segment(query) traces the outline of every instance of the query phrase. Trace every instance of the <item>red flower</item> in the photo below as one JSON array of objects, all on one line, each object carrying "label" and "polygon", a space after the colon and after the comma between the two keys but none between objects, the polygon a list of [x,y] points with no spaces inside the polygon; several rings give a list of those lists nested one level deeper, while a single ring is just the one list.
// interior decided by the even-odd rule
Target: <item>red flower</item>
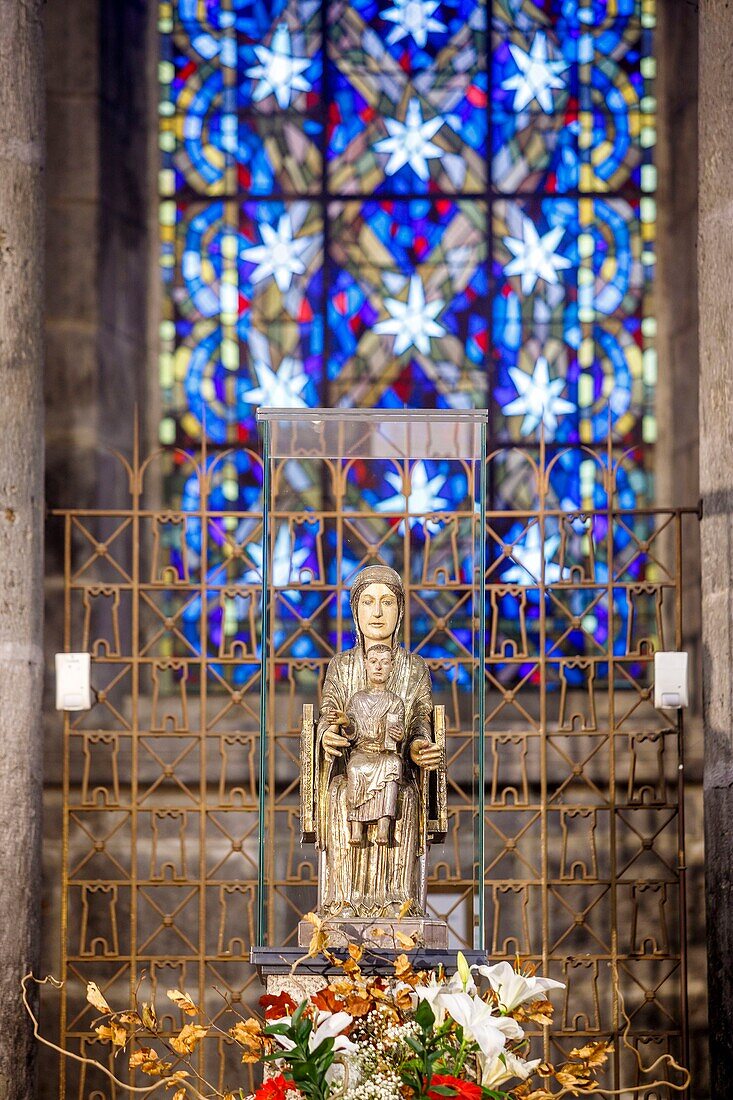
[{"label": "red flower", "polygon": [[253,1100],[285,1100],[287,1091],[294,1090],[294,1084],[292,1080],[286,1078],[282,1073],[277,1076],[267,1079],[254,1094]]},{"label": "red flower", "polygon": [[[449,1075],[437,1074],[432,1077],[431,1085],[446,1087],[455,1090],[453,1095],[460,1100],[481,1100],[482,1094],[481,1086],[473,1082]],[[445,1096],[430,1089],[427,1094],[430,1100],[446,1100]]]},{"label": "red flower", "polygon": [[266,1019],[280,1019],[287,1016],[291,1016],[297,1007],[296,1002],[286,992],[282,992],[277,995],[266,994],[260,997],[260,1003],[265,1010]]}]

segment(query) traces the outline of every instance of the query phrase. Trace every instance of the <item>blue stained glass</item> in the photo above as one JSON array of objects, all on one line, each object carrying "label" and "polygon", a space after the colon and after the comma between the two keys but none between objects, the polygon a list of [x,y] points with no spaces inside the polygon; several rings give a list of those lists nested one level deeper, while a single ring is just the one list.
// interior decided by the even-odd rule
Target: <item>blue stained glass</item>
[{"label": "blue stained glass", "polygon": [[[363,405],[375,408],[490,406],[494,439],[534,446],[542,430],[548,448],[559,450],[550,472],[550,500],[562,509],[603,507],[602,479],[590,471],[578,445],[603,441],[610,425],[619,444],[633,448],[628,468],[617,473],[616,504],[632,509],[650,500],[645,441],[653,439],[653,351],[647,324],[654,230],[652,4],[632,0],[492,0],[489,29],[485,4],[469,0],[338,0],[324,9],[314,0],[176,0],[161,22],[161,269],[165,287],[165,410],[179,443],[207,434],[211,446],[254,445],[256,405]],[[506,460],[489,479],[495,505],[513,507],[533,495],[519,462]],[[243,604],[210,608],[212,649],[238,639],[249,647]],[[226,480],[229,501],[253,506],[261,480],[244,452]],[[601,641],[626,629],[628,613],[599,601],[580,616]],[[352,485],[363,506],[386,509],[398,489],[388,481]],[[425,482],[440,500],[459,493],[448,475],[426,467]],[[551,574],[556,564],[556,533],[549,530],[544,551],[521,532],[526,554],[545,555]],[[513,558],[498,569],[512,583],[527,585],[526,569]],[[359,566],[357,545],[342,557],[342,572]],[[644,578],[643,559],[631,556],[628,575]],[[195,561],[196,526],[193,516],[187,548]],[[431,533],[417,522],[411,531],[418,543]],[[312,643],[300,639],[301,656],[313,657]],[[568,646],[582,646],[582,632],[570,632]]]},{"label": "blue stained glass", "polygon": [[[444,199],[433,202],[414,200],[410,202],[349,203],[333,208],[334,233],[332,247],[334,289],[329,306],[330,353],[329,371],[335,403],[367,403],[359,394],[369,387],[369,405],[476,406],[485,390],[484,366],[488,344],[487,291],[484,257],[485,204],[457,204]],[[374,353],[376,335],[379,351]]]},{"label": "blue stained glass", "polygon": [[474,0],[354,0],[348,7],[358,14],[365,26],[369,26],[386,46],[390,54],[402,67],[416,72],[434,64],[437,54],[450,41],[470,29],[474,32],[483,32],[486,25],[485,7]]}]

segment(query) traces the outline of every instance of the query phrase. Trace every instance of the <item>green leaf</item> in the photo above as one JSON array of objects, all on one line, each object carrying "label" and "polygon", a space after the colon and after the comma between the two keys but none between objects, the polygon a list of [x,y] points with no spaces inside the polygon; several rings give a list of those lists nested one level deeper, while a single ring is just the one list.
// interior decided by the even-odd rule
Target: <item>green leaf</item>
[{"label": "green leaf", "polygon": [[333,1049],[335,1042],[335,1037],[328,1037],[319,1044],[312,1053],[312,1057],[318,1059],[330,1053]]},{"label": "green leaf", "polygon": [[444,1096],[454,1096],[458,1095],[458,1091],[452,1086],[439,1085],[431,1084],[431,1092]]},{"label": "green leaf", "polygon": [[423,1031],[427,1031],[431,1029],[435,1022],[435,1015],[428,1001],[426,1000],[421,1000],[415,1013],[415,1020]]},{"label": "green leaf", "polygon": [[267,1025],[263,1030],[264,1035],[289,1035],[291,1030],[291,1025],[282,1023]]},{"label": "green leaf", "polygon": [[291,1063],[291,1070],[293,1078],[298,1082],[307,1080],[310,1076],[310,1067],[306,1064],[301,1062],[299,1063]]}]

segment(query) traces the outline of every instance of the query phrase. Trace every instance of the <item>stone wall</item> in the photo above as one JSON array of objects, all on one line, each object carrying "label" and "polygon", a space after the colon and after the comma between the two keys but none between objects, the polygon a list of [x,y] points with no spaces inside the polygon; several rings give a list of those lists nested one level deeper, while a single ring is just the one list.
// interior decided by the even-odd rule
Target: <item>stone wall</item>
[{"label": "stone wall", "polygon": [[[155,219],[155,160],[148,153],[155,141],[154,56],[151,60],[156,5],[143,0],[56,0],[44,6],[48,132],[47,164],[46,311],[46,492],[48,508],[114,507],[124,488],[105,448],[131,449],[136,405],[141,411],[143,446],[147,447],[148,395],[157,389],[155,370],[149,366],[149,331],[148,290],[155,236],[150,234],[150,219]],[[59,974],[62,718],[53,708],[53,653],[63,648],[63,547],[61,522],[48,516],[46,547],[44,878],[43,972]],[[40,1084],[42,1096],[57,1096],[56,1057],[44,1051]],[[56,1027],[51,996],[44,1030],[51,1035]]]},{"label": "stone wall", "polygon": [[[658,141],[656,159],[658,175],[657,272],[654,304],[657,320],[658,377],[657,390],[658,435],[655,469],[656,502],[661,505],[696,505],[700,494],[698,462],[699,434],[698,400],[699,370],[697,279],[698,55],[698,13],[696,4],[663,0],[658,5],[657,60]],[[689,914],[691,1062],[695,1080],[693,1098],[708,1096],[707,995],[705,956],[705,922],[702,907],[694,902],[704,893],[702,778],[703,746],[701,717],[702,685],[700,550],[697,526],[690,522],[684,549],[684,582],[683,646],[691,655],[692,707],[686,722],[687,829],[688,897],[692,899]]]},{"label": "stone wall", "polygon": [[733,1095],[733,830],[733,514],[733,215],[733,135],[730,124],[730,105],[733,94],[733,7],[728,0],[706,0],[700,5],[699,220],[700,393],[700,477],[703,511],[702,530],[702,602],[705,722],[705,819],[710,1015],[711,1093],[715,1098]]}]

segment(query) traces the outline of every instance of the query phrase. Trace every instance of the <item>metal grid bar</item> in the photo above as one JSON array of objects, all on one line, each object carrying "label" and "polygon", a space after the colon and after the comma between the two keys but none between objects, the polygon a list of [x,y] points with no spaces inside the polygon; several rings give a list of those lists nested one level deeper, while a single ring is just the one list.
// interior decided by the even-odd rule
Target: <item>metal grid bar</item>
[{"label": "metal grid bar", "polygon": [[[684,1059],[687,1040],[682,722],[670,724],[648,701],[649,670],[661,620],[661,601],[674,597],[674,646],[682,643],[683,524],[693,521],[694,509],[599,509],[577,518],[576,572],[568,577],[570,546],[541,561],[537,584],[504,585],[496,560],[517,564],[516,545],[496,542],[516,523],[549,536],[567,516],[546,506],[548,454],[540,453],[537,508],[487,514],[486,580],[485,872],[487,947],[495,957],[529,956],[555,976],[569,976],[568,1002],[558,1013],[558,1042],[619,1032],[620,1004],[603,1004],[610,966],[617,967],[635,1041],[673,1043]],[[90,714],[65,718],[62,902],[62,1041],[70,1046],[92,1034],[78,998],[84,980],[123,976],[132,990],[144,968],[155,981],[195,980],[204,1003],[214,982],[226,984],[245,1002],[257,997],[244,949],[255,934],[257,819],[255,786],[259,688],[256,645],[245,629],[236,645],[225,619],[231,591],[245,604],[254,587],[231,579],[247,559],[248,542],[261,528],[259,514],[209,510],[210,473],[206,456],[177,456],[203,479],[195,513],[143,507],[144,479],[151,464],[134,454],[129,466],[130,508],[64,511],[64,648],[90,648],[98,699]],[[316,893],[312,867],[297,842],[297,791],[292,784],[301,683],[320,683],[328,658],[324,622],[342,641],[348,628],[338,596],[357,537],[385,522],[384,512],[347,510],[346,482],[335,461],[322,484],[336,487],[327,507],[306,514],[317,523],[319,540],[333,527],[338,583],[319,577],[299,590],[313,595],[315,607],[292,629],[322,645],[321,656],[299,657],[275,632],[285,587],[275,574],[267,590],[271,614],[270,697],[279,712],[268,765],[271,796],[266,822],[269,937],[285,944]],[[445,847],[432,851],[431,905],[448,917],[455,943],[471,943],[475,880],[463,842],[475,813],[473,778],[477,734],[462,719],[459,694],[446,678],[451,827]],[[451,637],[451,616],[472,585],[445,575],[443,627],[420,592],[436,588],[428,555],[412,534],[407,492],[404,512],[386,517],[404,556],[409,600],[454,649],[447,660],[430,659],[435,676],[476,662]],[[610,626],[601,650],[577,649],[585,617],[596,615],[605,598]],[[296,500],[271,515],[270,546],[284,524],[296,534],[306,512]],[[509,589],[516,606],[497,620],[492,598]],[[206,608],[223,607],[218,644]],[[61,1087],[84,1096],[95,1087],[90,1078]],[[628,1080],[629,1067],[619,1055],[614,1080]],[[364,541],[364,553],[379,558],[385,547]],[[645,568],[633,577],[628,566],[640,553]],[[475,522],[467,507],[452,522]],[[608,574],[598,580],[604,546]],[[569,671],[580,679],[564,692]],[[410,645],[422,644],[415,623]],[[401,469],[409,486],[411,464]]]}]

